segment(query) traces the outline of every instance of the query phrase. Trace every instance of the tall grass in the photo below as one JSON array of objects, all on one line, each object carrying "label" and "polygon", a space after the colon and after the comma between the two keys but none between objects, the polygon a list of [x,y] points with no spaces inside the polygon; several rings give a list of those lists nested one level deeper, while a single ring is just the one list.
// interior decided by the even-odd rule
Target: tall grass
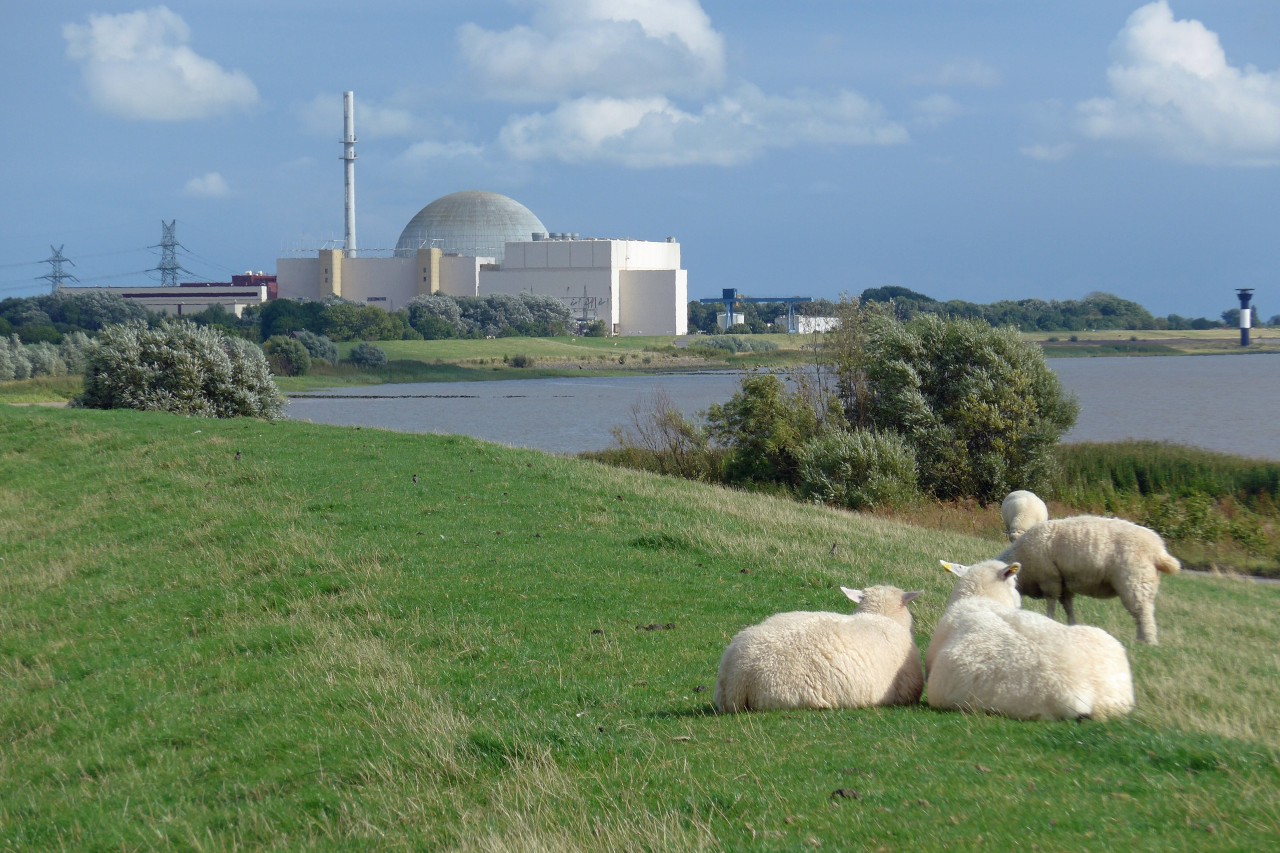
[{"label": "tall grass", "polygon": [[1118,443],[1063,445],[1058,452],[1063,474],[1056,485],[1054,499],[1075,510],[1115,514],[1151,526],[1172,541],[1174,553],[1195,567],[1227,568],[1280,577],[1280,463],[1237,457],[1190,447],[1154,442],[1122,442]]},{"label": "tall grass", "polygon": [[1139,698],[1135,715],[1114,723],[1031,723],[918,709],[714,716],[709,705],[719,655],[735,631],[782,609],[843,609],[837,586],[888,583],[926,591],[917,604],[917,637],[925,647],[950,587],[936,559],[968,561],[993,554],[993,541],[463,439],[287,423],[186,419],[146,413],[0,408],[0,847],[6,849],[233,848],[777,850],[821,848],[1266,849],[1280,828],[1280,589],[1182,574],[1165,580],[1160,594],[1161,647],[1135,646],[1131,619],[1115,601],[1080,601],[1080,618],[1114,632],[1130,650]]}]

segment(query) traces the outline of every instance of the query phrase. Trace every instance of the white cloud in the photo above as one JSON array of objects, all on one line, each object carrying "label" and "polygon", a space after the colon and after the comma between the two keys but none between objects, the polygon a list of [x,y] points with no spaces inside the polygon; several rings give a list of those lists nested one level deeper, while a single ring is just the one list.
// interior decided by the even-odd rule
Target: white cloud
[{"label": "white cloud", "polygon": [[995,68],[977,59],[963,59],[947,63],[932,71],[914,75],[907,80],[911,85],[941,88],[993,88],[1001,84],[1001,76]]},{"label": "white cloud", "polygon": [[257,88],[243,72],[225,70],[215,62],[197,54],[187,46],[191,33],[183,19],[162,5],[149,9],[113,15],[90,15],[86,24],[67,24],[62,28],[69,58],[80,63],[91,100],[101,111],[124,118],[160,121],[180,121],[206,118],[250,107],[258,101]]},{"label": "white cloud", "polygon": [[231,194],[229,186],[221,174],[217,172],[210,172],[201,176],[195,177],[187,181],[184,188],[184,193],[192,197],[207,198],[224,198]]},{"label": "white cloud", "polygon": [[788,97],[767,95],[749,84],[706,104],[698,113],[683,110],[664,97],[633,98],[587,97],[564,102],[552,111],[515,118],[501,131],[500,144],[517,160],[560,160],[566,162],[610,162],[633,167],[696,165],[734,166],[759,157],[769,149],[808,145],[845,146],[902,144],[910,138],[904,127],[887,119],[878,105],[848,91],[829,96],[801,93]]},{"label": "white cloud", "polygon": [[470,23],[459,28],[457,36],[463,60],[490,96],[514,101],[537,102],[586,95],[632,98],[661,94],[697,94],[716,89],[723,83],[725,62],[723,41],[697,0],[534,0],[535,12],[532,24],[495,33]]},{"label": "white cloud", "polygon": [[1071,143],[1059,143],[1055,144],[1039,144],[1027,146],[1020,148],[1020,153],[1029,158],[1043,162],[1058,162],[1064,160],[1073,153],[1075,146]]},{"label": "white cloud", "polygon": [[1167,0],[1157,0],[1133,12],[1113,47],[1113,62],[1107,71],[1112,95],[1086,101],[1077,105],[1081,133],[1093,139],[1127,141],[1150,148],[1165,156],[1192,162],[1260,165],[1280,163],[1280,73],[1230,65],[1217,35],[1197,20],[1176,20]]}]

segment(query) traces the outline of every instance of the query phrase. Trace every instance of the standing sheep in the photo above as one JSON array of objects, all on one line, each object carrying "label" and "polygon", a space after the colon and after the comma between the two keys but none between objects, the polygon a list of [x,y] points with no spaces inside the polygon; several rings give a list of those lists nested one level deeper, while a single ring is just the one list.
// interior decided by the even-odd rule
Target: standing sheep
[{"label": "standing sheep", "polygon": [[1137,641],[1153,645],[1157,644],[1155,605],[1160,573],[1173,574],[1180,570],[1180,562],[1168,553],[1162,540],[1154,531],[1125,520],[1093,516],[1079,516],[1043,522],[1027,531],[997,558],[1003,562],[1020,562],[1022,569],[1017,576],[1019,591],[1028,597],[1046,599],[1046,614],[1053,619],[1057,600],[1062,602],[1069,624],[1075,624],[1073,596],[1077,594],[1097,598],[1118,597],[1137,623]]},{"label": "standing sheep", "polygon": [[877,586],[861,590],[841,588],[847,597],[859,605],[853,615],[823,612],[792,612],[777,614],[734,635],[721,660],[714,699],[719,714],[750,710],[823,709],[912,704],[918,702],[924,686],[919,651],[911,635],[912,619],[906,605],[920,594],[888,586]]},{"label": "standing sheep", "polygon": [[1050,516],[1045,502],[1032,492],[1025,490],[1017,490],[1008,494],[1001,504],[1001,514],[1009,541],[1016,541],[1022,534],[1035,525],[1047,520]]},{"label": "standing sheep", "polygon": [[948,606],[936,628],[927,653],[928,701],[935,708],[990,712],[1022,720],[1102,720],[1129,712],[1135,705],[1130,666],[1122,644],[1103,630],[1088,626],[1065,626],[1035,612],[1021,610],[1015,584],[1019,566],[992,559],[969,567],[943,562],[943,566],[958,577]]}]

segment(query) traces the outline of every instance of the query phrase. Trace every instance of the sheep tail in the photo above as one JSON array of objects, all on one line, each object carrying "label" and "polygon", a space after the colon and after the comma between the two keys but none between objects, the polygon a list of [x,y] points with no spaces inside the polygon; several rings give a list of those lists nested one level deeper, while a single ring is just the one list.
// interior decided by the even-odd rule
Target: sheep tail
[{"label": "sheep tail", "polygon": [[1171,575],[1177,573],[1180,569],[1180,562],[1174,557],[1166,552],[1164,552],[1156,558],[1155,563],[1158,572]]}]

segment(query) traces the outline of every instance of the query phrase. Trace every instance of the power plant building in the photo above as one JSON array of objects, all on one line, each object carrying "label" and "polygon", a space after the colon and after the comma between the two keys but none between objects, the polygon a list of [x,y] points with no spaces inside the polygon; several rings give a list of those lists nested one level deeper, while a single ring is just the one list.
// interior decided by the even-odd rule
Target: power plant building
[{"label": "power plant building", "polygon": [[392,257],[357,257],[338,249],[320,250],[314,258],[277,259],[278,296],[285,298],[317,300],[334,296],[395,311],[417,296],[438,294],[456,297],[530,293],[563,299],[576,317],[587,321],[604,320],[613,335],[684,335],[687,331],[687,271],[681,268],[680,245],[670,238],[663,242],[585,238],[575,234],[549,233],[533,213],[509,197],[487,192],[462,192],[439,198],[418,212],[404,228]]}]

